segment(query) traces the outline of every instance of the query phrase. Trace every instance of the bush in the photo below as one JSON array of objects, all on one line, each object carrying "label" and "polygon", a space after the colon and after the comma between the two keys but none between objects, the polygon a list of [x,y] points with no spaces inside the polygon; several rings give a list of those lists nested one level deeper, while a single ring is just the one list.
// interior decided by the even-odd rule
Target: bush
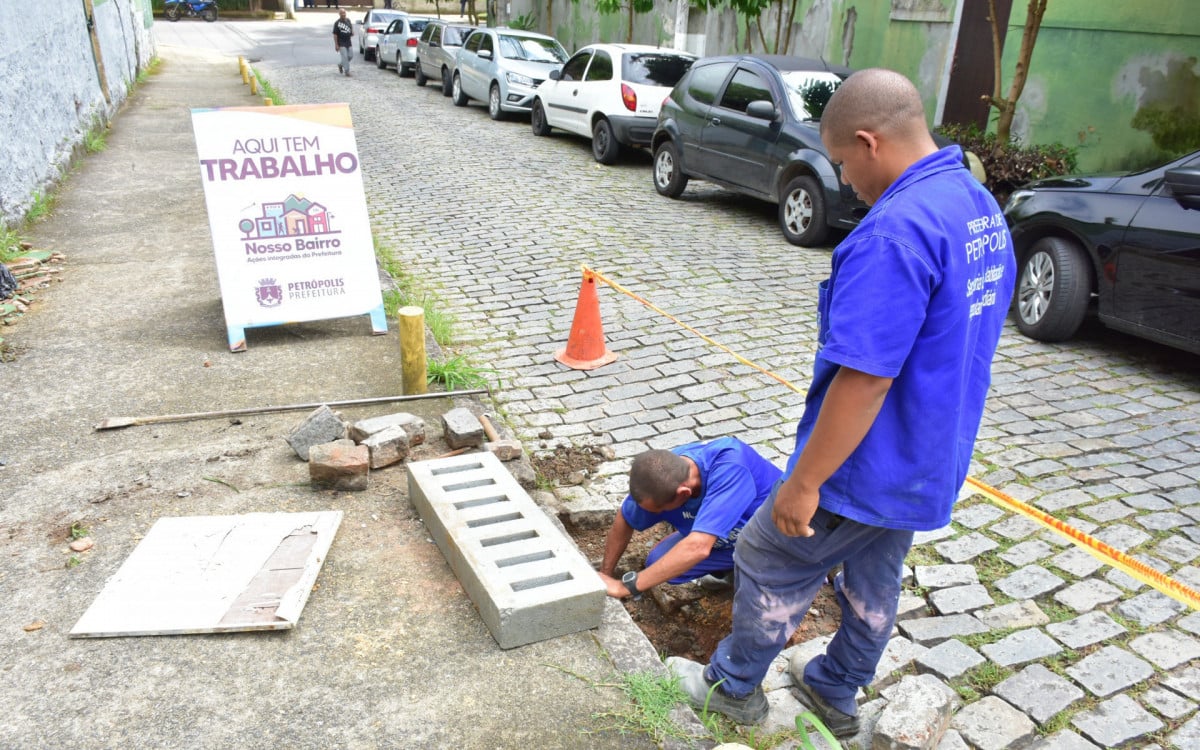
[{"label": "bush", "polygon": [[1028,182],[1042,178],[1074,173],[1077,166],[1077,150],[1059,143],[1026,147],[1014,140],[1006,144],[998,144],[994,133],[986,133],[974,125],[960,125],[950,124],[937,127],[935,131],[955,141],[965,150],[974,152],[982,162],[987,174],[985,185],[1002,207],[1013,191]]}]

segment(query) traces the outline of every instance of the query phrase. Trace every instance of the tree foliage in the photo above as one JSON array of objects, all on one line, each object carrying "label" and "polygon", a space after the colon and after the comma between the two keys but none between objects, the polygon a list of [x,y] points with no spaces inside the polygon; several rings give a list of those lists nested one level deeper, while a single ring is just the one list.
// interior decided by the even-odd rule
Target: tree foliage
[{"label": "tree foliage", "polygon": [[633,29],[635,14],[651,12],[654,8],[654,0],[595,0],[597,11],[603,14],[614,14],[624,10],[627,14],[627,24],[626,43],[633,43]]},{"label": "tree foliage", "polygon": [[[756,31],[763,52],[768,53],[784,54],[791,47],[793,27],[791,20],[795,18],[798,0],[692,0],[692,6],[704,11],[730,9],[745,20],[746,28],[746,53],[754,53],[753,40]],[[763,17],[767,15],[772,7],[777,8],[773,39],[769,43],[763,26]]]}]

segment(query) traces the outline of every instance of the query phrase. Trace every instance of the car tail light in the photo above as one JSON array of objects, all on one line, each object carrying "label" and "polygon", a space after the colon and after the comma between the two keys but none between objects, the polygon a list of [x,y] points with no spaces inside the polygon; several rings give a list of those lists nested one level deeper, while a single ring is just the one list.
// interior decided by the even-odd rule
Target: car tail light
[{"label": "car tail light", "polygon": [[621,86],[621,95],[624,106],[631,112],[635,112],[637,105],[637,97],[636,93],[629,85],[622,83]]},{"label": "car tail light", "polygon": [[407,47],[416,47],[418,43],[417,38],[413,37],[407,39],[406,44]]}]

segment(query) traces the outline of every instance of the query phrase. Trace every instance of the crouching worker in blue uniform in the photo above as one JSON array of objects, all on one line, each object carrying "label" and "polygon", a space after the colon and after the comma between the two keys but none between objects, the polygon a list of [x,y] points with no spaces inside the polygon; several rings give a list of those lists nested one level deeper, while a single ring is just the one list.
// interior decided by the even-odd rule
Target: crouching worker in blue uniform
[{"label": "crouching worker in blue uniform", "polygon": [[853,73],[831,96],[820,122],[820,136],[842,179],[871,207],[862,221],[832,253],[830,277],[817,288],[818,348],[804,410],[783,481],[744,528],[735,548],[735,587],[730,634],[719,643],[707,666],[673,656],[668,662],[692,702],[744,724],[759,723],[769,712],[761,681],[801,621],[832,567],[843,565],[833,582],[842,622],[822,655],[792,658],[788,670],[802,698],[836,736],[851,736],[859,730],[857,691],[871,683],[895,621],[904,560],[916,532],[944,527],[967,473],[990,382],[991,365],[1010,302],[1015,274],[1011,240],[1000,207],[963,165],[958,146],[939,149],[930,137],[920,94],[909,80],[894,71],[870,69]]},{"label": "crouching worker in blue uniform", "polygon": [[[692,443],[669,450],[648,450],[636,456],[631,464],[628,494],[607,536],[604,555],[599,572],[611,597],[620,598],[637,594],[663,582],[680,584],[699,579],[706,588],[721,588],[732,584],[734,543],[742,529],[769,494],[782,472],[739,439],[722,438],[706,443]],[[624,582],[614,576],[617,564],[635,531],[644,530],[665,521],[675,529],[649,552],[644,569],[626,575]]]}]

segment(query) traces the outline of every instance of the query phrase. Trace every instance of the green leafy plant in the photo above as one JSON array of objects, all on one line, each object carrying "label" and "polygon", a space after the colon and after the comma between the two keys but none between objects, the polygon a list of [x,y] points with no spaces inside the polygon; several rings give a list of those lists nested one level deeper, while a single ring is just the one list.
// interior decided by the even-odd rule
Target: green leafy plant
[{"label": "green leafy plant", "polygon": [[978,156],[986,171],[987,177],[984,184],[1002,207],[1013,190],[1026,183],[1037,179],[1074,173],[1077,167],[1078,149],[1059,144],[1024,146],[1014,139],[1004,143],[998,143],[995,133],[986,133],[973,124],[965,126],[950,124],[939,126],[935,131],[957,142],[964,150],[973,152]]},{"label": "green leafy plant", "polygon": [[34,195],[32,204],[26,215],[26,222],[35,222],[47,216],[52,212],[55,202],[55,195],[43,193],[39,191]]},{"label": "green leafy plant", "polygon": [[535,11],[530,13],[517,16],[511,19],[508,25],[513,28],[530,31],[537,31],[537,15]]},{"label": "green leafy plant", "polygon": [[439,297],[427,288],[400,263],[391,247],[376,238],[375,243],[375,254],[380,265],[396,283],[396,287],[384,293],[385,310],[389,316],[394,318],[398,309],[405,306],[417,306],[423,308],[425,323],[436,342],[442,346],[449,346],[454,340],[455,319],[452,314],[442,309]]},{"label": "green leafy plant", "polygon": [[428,361],[427,366],[428,382],[433,383],[440,383],[448,390],[456,390],[470,388],[487,388],[489,384],[486,375],[498,373],[495,369],[476,366],[472,364],[462,355],[456,355],[442,361]]},{"label": "green leafy plant", "polygon": [[24,251],[22,247],[23,237],[16,231],[0,224],[0,262],[8,262],[21,255]]},{"label": "green leafy plant", "polygon": [[78,566],[82,563],[82,559],[77,555],[71,555],[68,559],[65,565],[68,569]]},{"label": "green leafy plant", "polygon": [[268,79],[263,76],[257,68],[252,68],[253,74],[257,80],[260,88],[261,93],[265,98],[269,98],[274,105],[285,105],[286,101],[276,88],[275,89]]},{"label": "green leafy plant", "polygon": [[90,530],[79,522],[74,522],[69,531],[69,538],[73,541],[89,536]]},{"label": "green leafy plant", "polygon": [[83,142],[85,148],[88,153],[96,153],[105,150],[107,146],[106,141],[108,129],[100,118],[95,118],[90,129],[85,133]]}]

